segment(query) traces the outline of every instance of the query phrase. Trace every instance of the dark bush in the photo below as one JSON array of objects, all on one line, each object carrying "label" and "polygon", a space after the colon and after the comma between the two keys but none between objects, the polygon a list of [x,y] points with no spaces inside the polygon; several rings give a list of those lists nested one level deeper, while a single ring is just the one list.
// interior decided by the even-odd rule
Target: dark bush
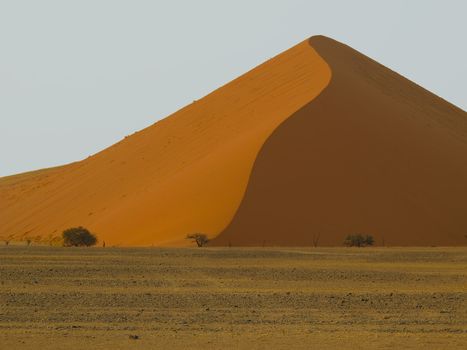
[{"label": "dark bush", "polygon": [[364,236],[360,234],[355,234],[357,235],[348,235],[344,241],[344,245],[351,247],[355,246],[358,247],[371,246],[374,244],[374,240],[372,236],[368,235]]},{"label": "dark bush", "polygon": [[366,246],[370,246],[374,245],[374,238],[370,235],[366,235],[364,242],[364,243]]},{"label": "dark bush", "polygon": [[63,242],[64,246],[69,247],[76,246],[74,247],[83,246],[92,246],[97,243],[97,239],[95,235],[90,232],[86,228],[79,226],[81,227],[71,228],[66,230],[62,232]]},{"label": "dark bush", "polygon": [[209,240],[205,234],[197,233],[193,234],[189,234],[186,238],[195,241],[198,247],[201,247],[205,245],[209,242]]}]

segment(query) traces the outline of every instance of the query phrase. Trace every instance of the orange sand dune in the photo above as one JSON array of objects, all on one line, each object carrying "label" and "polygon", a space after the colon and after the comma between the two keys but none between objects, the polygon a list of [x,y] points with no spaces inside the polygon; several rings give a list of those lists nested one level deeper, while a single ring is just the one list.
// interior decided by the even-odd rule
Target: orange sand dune
[{"label": "orange sand dune", "polygon": [[12,237],[16,239],[39,236],[46,240],[59,236],[63,229],[80,224],[96,232],[100,240],[105,240],[107,245],[176,245],[191,244],[184,239],[187,233],[200,231],[216,235],[229,223],[238,207],[245,190],[252,165],[261,146],[279,124],[318,95],[330,81],[331,73],[328,66],[307,42],[303,42],[167,118],[131,136],[86,160],[58,168],[8,177],[0,179],[0,237]]},{"label": "orange sand dune", "polygon": [[279,126],[268,139],[257,157],[244,198],[232,222],[211,244],[218,245],[312,245],[315,238],[319,245],[340,245],[348,234],[359,233],[374,235],[377,245],[467,245],[467,113],[450,104],[348,47],[324,37],[313,37],[309,43],[332,68],[332,81],[320,95]]},{"label": "orange sand dune", "polygon": [[313,37],[267,62],[189,106],[86,160],[61,167],[0,178],[0,236],[21,239],[36,237],[46,241],[60,235],[63,229],[78,225],[87,226],[109,245],[190,245],[184,238],[187,233],[203,232],[214,238],[211,245],[311,245],[318,236],[320,245],[341,245],[346,235],[354,233],[373,234],[377,244],[398,245],[467,245],[467,114],[459,109],[348,47],[325,37]]}]

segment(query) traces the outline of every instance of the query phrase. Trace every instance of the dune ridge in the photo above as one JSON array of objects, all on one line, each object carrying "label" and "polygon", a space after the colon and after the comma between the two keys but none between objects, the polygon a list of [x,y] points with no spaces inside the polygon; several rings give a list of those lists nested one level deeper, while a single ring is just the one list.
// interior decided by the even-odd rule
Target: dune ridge
[{"label": "dune ridge", "polygon": [[62,230],[82,224],[98,234],[99,239],[110,245],[135,246],[160,245],[187,245],[185,234],[200,231],[213,236],[219,233],[233,217],[243,196],[254,160],[263,143],[277,126],[319,94],[330,81],[331,72],[326,62],[304,41],[174,114],[85,160],[60,167],[0,178],[0,237],[16,240],[31,238],[47,241],[59,236]]}]

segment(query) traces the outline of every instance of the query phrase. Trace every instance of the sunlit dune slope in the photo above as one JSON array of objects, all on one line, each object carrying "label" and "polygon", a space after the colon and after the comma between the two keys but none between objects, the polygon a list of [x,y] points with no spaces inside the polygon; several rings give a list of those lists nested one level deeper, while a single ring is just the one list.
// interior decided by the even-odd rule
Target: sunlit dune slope
[{"label": "sunlit dune slope", "polygon": [[184,238],[187,233],[202,231],[212,236],[219,233],[232,219],[244,194],[253,163],[261,146],[278,125],[317,96],[330,81],[331,72],[327,64],[306,41],[270,60],[200,100],[191,104],[169,117],[125,139],[111,147],[85,160],[61,167],[7,177],[0,179],[0,237],[18,239],[34,238],[46,241],[60,235],[62,230],[73,226],[82,225],[97,233],[99,239],[110,245],[178,245],[189,244]]},{"label": "sunlit dune slope", "polygon": [[229,225],[211,244],[215,245],[289,245],[293,246],[314,245],[341,245],[348,234],[373,234],[377,245],[467,245],[467,113],[459,109],[345,45],[324,37],[313,37],[309,43],[331,67],[333,80],[321,94],[289,118],[275,130],[260,151],[254,165],[246,192],[238,211]]}]

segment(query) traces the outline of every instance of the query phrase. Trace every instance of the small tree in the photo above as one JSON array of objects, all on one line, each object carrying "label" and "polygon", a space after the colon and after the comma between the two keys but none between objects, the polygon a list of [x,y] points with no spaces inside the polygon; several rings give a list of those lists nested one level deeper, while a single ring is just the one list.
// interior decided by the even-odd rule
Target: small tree
[{"label": "small tree", "polygon": [[357,235],[348,235],[344,241],[344,245],[351,247],[354,246],[358,247],[371,246],[374,244],[374,240],[372,236],[368,235],[364,236],[360,234],[355,234]]},{"label": "small tree", "polygon": [[187,239],[189,239],[195,241],[198,247],[202,247],[208,243],[209,241],[209,240],[205,234],[197,233],[193,234],[188,234],[186,238]]},{"label": "small tree", "polygon": [[81,227],[71,228],[66,230],[62,232],[63,241],[63,245],[67,247],[76,246],[74,247],[83,246],[91,246],[97,244],[97,239],[95,235],[85,228],[80,226]]}]

